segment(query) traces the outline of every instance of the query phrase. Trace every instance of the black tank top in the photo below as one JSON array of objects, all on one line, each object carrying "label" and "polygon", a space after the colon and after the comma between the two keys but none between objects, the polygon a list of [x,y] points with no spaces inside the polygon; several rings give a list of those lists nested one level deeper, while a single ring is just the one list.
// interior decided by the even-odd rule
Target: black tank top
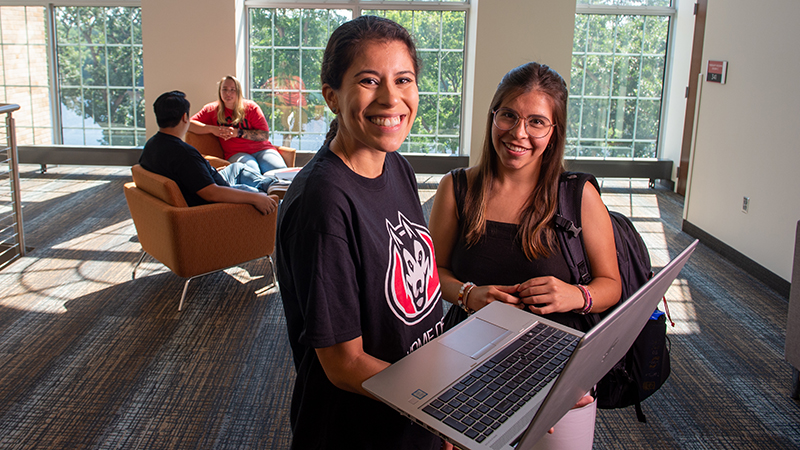
[{"label": "black tank top", "polygon": [[[525,254],[517,235],[519,226],[515,224],[487,220],[484,234],[476,244],[467,246],[463,223],[467,183],[466,173],[464,169],[455,169],[451,172],[459,219],[458,224],[459,236],[451,256],[451,265],[454,276],[459,280],[472,282],[478,285],[513,285],[540,276],[553,276],[567,283],[571,283],[571,276],[567,262],[559,248],[553,249],[548,257],[529,260]],[[585,330],[585,318],[575,313],[554,313],[545,316],[549,319],[574,328]]]}]

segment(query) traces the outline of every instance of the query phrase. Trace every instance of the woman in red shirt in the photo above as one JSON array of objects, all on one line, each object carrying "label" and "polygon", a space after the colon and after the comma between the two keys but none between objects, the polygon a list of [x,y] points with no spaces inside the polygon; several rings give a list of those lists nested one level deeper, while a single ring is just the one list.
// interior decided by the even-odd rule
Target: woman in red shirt
[{"label": "woman in red shirt", "polygon": [[228,74],[219,83],[218,100],[207,104],[191,118],[190,131],[199,134],[212,134],[219,137],[225,159],[231,162],[242,162],[262,174],[274,169],[287,167],[275,146],[269,142],[269,130],[266,119],[259,106],[251,100],[243,99],[241,83],[234,77]]}]

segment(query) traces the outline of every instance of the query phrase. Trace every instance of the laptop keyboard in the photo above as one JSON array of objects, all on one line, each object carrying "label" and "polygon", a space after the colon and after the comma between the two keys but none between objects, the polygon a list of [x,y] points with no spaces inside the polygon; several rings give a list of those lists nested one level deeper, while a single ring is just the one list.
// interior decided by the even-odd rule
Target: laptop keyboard
[{"label": "laptop keyboard", "polygon": [[548,383],[559,374],[579,341],[579,337],[540,323],[515,340],[499,353],[466,376],[423,408],[425,412],[478,442],[482,442],[506,421]]}]

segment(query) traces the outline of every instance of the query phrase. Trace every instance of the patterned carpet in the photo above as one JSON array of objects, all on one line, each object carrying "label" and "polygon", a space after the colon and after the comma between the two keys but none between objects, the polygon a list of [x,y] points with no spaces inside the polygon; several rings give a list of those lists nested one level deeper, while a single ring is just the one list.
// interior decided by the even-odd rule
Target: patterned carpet
[{"label": "patterned carpet", "polygon": [[[128,168],[52,167],[44,174],[24,165],[23,198],[28,255],[0,271],[0,449],[285,449],[289,441],[288,411],[294,375],[278,292],[264,289],[270,283],[268,261],[261,260],[191,282],[184,312],[176,311],[183,281],[148,258],[131,281],[131,270],[140,250],[122,192],[122,184],[130,179]],[[668,295],[675,326],[671,331],[673,373],[666,385],[643,405],[649,423],[639,424],[632,409],[599,412],[595,443],[596,449],[800,449],[800,406],[788,397],[791,369],[782,357],[788,301],[701,245]],[[647,242],[657,268],[692,240],[680,230],[682,199],[668,191],[646,189],[646,182],[604,180],[603,197],[608,205],[631,216]],[[429,210],[437,180],[420,177],[420,199]]]}]

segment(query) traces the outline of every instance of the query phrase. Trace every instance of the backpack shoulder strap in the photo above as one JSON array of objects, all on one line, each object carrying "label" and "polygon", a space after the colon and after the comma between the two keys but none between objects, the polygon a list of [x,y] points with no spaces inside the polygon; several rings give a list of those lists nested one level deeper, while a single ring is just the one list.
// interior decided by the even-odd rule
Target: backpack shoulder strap
[{"label": "backpack shoulder strap", "polygon": [[599,186],[595,177],[591,174],[575,172],[565,172],[560,176],[558,195],[558,207],[555,219],[556,229],[562,251],[569,266],[573,281],[579,284],[587,284],[592,280],[589,264],[585,252],[582,238],[581,215],[581,204],[583,189],[587,181],[592,183],[600,193]]},{"label": "backpack shoulder strap", "polygon": [[457,209],[458,217],[462,219],[464,212],[465,202],[468,186],[466,172],[464,168],[458,168],[450,171],[453,181],[453,186]]}]

